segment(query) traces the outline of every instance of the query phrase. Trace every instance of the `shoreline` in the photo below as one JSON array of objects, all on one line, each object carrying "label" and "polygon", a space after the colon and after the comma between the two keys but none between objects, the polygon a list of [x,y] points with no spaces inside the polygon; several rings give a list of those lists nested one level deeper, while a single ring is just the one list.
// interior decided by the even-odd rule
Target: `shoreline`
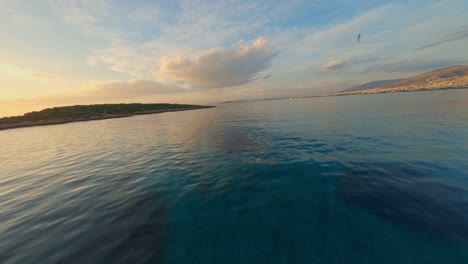
[{"label": "shoreline", "polygon": [[326,94],[312,95],[302,96],[286,97],[270,99],[258,99],[248,100],[232,101],[228,101],[222,102],[223,104],[238,103],[242,103],[268,101],[280,100],[293,99],[301,99],[316,98],[329,97],[348,96],[365,95],[382,94],[399,93],[422,92],[434,91],[451,90],[459,90],[468,89],[468,87],[449,87],[445,88],[425,88],[406,90],[402,89],[390,90],[395,88],[389,88],[378,91],[374,90],[374,91],[367,90],[347,92],[341,92]]},{"label": "shoreline", "polygon": [[370,90],[357,91],[351,92],[341,92],[329,94],[316,95],[308,96],[293,97],[289,99],[298,99],[315,98],[328,97],[343,96],[364,95],[380,94],[395,93],[417,92],[428,91],[454,90],[468,89],[468,87],[449,87],[447,88],[430,88],[414,89],[408,90],[391,88],[385,89],[383,89],[379,91],[375,90],[374,91]]},{"label": "shoreline", "polygon": [[129,117],[139,115],[145,115],[163,113],[168,112],[172,112],[194,110],[210,108],[214,108],[216,106],[196,106],[196,107],[173,109],[158,110],[144,111],[132,113],[122,114],[110,114],[102,116],[98,116],[87,118],[72,119],[60,120],[47,120],[36,122],[25,122],[10,124],[0,124],[0,131],[9,129],[29,127],[42,126],[54,125],[71,123],[78,122],[94,121],[99,120],[112,119]]}]

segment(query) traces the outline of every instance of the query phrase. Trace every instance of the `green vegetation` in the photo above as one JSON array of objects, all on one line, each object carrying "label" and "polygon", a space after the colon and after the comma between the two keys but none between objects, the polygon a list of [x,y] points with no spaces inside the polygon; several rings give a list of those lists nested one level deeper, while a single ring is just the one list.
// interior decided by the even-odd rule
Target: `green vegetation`
[{"label": "green vegetation", "polygon": [[4,125],[22,123],[37,123],[50,121],[51,122],[68,122],[92,119],[102,119],[123,116],[129,116],[135,114],[141,114],[158,112],[171,111],[190,109],[206,108],[203,106],[180,104],[141,104],[136,103],[132,104],[107,104],[85,105],[80,105],[60,107],[48,108],[40,111],[36,111],[24,114],[23,116],[5,117],[0,119],[0,125]]}]

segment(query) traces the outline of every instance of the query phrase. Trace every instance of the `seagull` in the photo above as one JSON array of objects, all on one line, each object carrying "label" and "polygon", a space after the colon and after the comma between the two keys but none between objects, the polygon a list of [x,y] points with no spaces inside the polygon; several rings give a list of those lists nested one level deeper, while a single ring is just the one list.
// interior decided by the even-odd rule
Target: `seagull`
[{"label": "seagull", "polygon": [[359,33],[357,39],[359,43],[361,38],[361,33]]}]

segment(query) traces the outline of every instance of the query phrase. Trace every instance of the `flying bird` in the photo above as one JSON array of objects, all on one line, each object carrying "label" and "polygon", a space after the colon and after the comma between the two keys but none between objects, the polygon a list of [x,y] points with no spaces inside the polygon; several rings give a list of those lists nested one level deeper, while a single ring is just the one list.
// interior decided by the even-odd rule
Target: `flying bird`
[{"label": "flying bird", "polygon": [[357,37],[358,42],[360,42],[361,37],[361,33],[359,33]]}]

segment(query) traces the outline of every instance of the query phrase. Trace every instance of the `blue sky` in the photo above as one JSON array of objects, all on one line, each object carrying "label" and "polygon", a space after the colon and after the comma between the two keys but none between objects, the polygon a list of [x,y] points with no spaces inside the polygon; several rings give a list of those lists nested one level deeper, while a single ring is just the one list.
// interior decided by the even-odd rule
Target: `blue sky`
[{"label": "blue sky", "polygon": [[[44,107],[82,103],[131,102],[159,102],[210,103],[228,100],[315,94],[341,90],[360,83],[376,80],[405,77],[429,70],[468,62],[468,2],[463,0],[405,1],[342,0],[338,1],[138,1],[52,0],[24,1],[0,0],[0,58],[0,77],[4,83],[0,88],[0,116],[19,114]],[[356,39],[358,33],[362,33],[362,40],[358,43]]]}]

